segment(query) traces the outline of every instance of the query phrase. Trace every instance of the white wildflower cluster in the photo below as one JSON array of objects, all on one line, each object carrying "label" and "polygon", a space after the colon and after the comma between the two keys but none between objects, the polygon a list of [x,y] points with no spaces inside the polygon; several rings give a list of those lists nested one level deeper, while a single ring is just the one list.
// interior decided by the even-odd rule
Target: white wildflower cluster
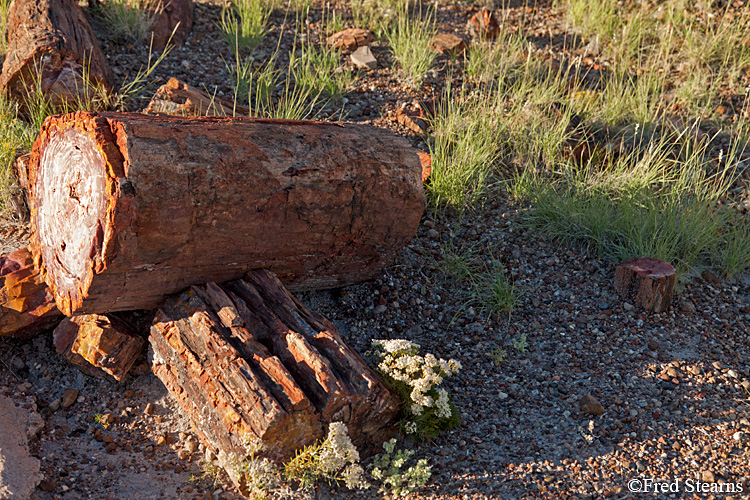
[{"label": "white wildflower cluster", "polygon": [[[383,374],[397,381],[405,383],[411,390],[409,395],[410,403],[410,413],[415,416],[420,416],[426,408],[436,407],[435,415],[439,418],[450,418],[451,412],[447,390],[441,389],[437,390],[437,399],[428,393],[442,383],[445,378],[458,372],[462,365],[456,360],[439,359],[429,353],[424,356],[417,355],[420,345],[401,339],[393,340],[373,340],[373,345],[379,357],[378,369]],[[407,433],[412,433],[416,431],[416,427],[410,426],[406,428]]]},{"label": "white wildflower cluster", "polygon": [[257,500],[268,498],[268,493],[280,487],[280,477],[278,468],[272,462],[265,458],[258,458],[252,457],[242,463],[238,468],[238,472],[244,479],[248,497],[252,499]]},{"label": "white wildflower cluster", "polygon": [[343,481],[349,489],[366,489],[370,486],[363,478],[364,471],[358,462],[360,458],[358,451],[349,438],[346,426],[340,422],[335,422],[330,424],[327,438],[319,444],[306,448],[293,459],[285,465],[286,474],[290,478],[298,480],[303,487],[308,487],[318,480],[323,479],[330,481]]}]

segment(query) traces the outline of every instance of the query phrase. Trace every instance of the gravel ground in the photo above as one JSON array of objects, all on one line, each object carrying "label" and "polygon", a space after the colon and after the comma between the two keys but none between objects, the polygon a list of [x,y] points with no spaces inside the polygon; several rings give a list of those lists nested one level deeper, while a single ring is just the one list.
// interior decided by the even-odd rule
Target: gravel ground
[{"label": "gravel ground", "polygon": [[[429,485],[410,498],[553,498],[750,498],[750,275],[723,281],[708,273],[682,284],[670,312],[648,315],[621,300],[612,287],[615,263],[598,260],[577,249],[559,248],[520,226],[521,209],[498,197],[477,213],[465,218],[425,215],[417,235],[379,280],[337,290],[303,294],[300,299],[335,322],[346,341],[363,354],[373,338],[407,338],[420,344],[423,351],[460,360],[464,369],[445,383],[463,417],[463,426],[416,447],[418,457],[429,457],[434,473]],[[196,443],[188,420],[143,360],[123,385],[86,377],[55,353],[49,334],[28,342],[0,339],[0,390],[18,403],[35,403],[44,424],[31,443],[33,454],[41,459],[45,480],[35,499],[165,499],[240,498],[225,477],[202,477],[203,446]],[[392,120],[398,106],[441,93],[441,79],[453,62],[442,56],[421,95],[400,84],[384,47],[373,50],[383,68],[361,75],[345,106],[350,120],[378,124],[408,134]],[[191,84],[230,96],[230,78],[220,56],[230,58],[215,26],[220,7],[211,3],[199,3],[189,45],[174,50],[155,74],[162,82],[174,75]],[[474,246],[504,265],[521,295],[511,316],[492,316],[466,304],[467,285],[448,272],[446,248]],[[147,54],[143,47],[114,45],[102,32],[103,46],[118,78],[134,73]],[[524,16],[548,23],[530,31],[529,37],[563,37],[547,9],[509,8],[509,25]],[[648,478],[677,485],[678,491],[669,493],[629,493],[628,484]],[[462,30],[469,9],[454,7],[439,12],[443,30]],[[357,493],[323,487],[315,493],[318,498],[379,498],[375,492]],[[2,242],[7,247],[19,246],[24,240],[24,228],[4,226]],[[605,412],[597,417],[581,409],[580,399],[588,395],[596,399]],[[258,53],[269,54],[275,47],[278,31],[272,31]],[[78,400],[66,408],[61,404],[65,391],[78,390]],[[145,107],[146,101],[135,101],[133,108]]]}]

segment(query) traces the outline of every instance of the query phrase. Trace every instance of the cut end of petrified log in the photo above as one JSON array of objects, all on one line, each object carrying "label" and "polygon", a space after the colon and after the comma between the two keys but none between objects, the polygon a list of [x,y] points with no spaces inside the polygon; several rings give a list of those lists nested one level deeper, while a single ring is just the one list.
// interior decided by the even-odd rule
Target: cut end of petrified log
[{"label": "cut end of petrified log", "polygon": [[112,187],[108,181],[106,160],[95,138],[95,131],[84,128],[91,123],[80,122],[83,127],[51,127],[39,134],[46,140],[36,142],[32,156],[32,163],[39,163],[32,173],[32,250],[39,258],[44,277],[54,294],[60,310],[69,316],[82,300],[93,276],[95,265],[100,260],[107,224],[108,195]]},{"label": "cut end of petrified log", "polygon": [[616,268],[614,286],[620,296],[649,311],[658,312],[663,312],[669,309],[671,302],[676,276],[675,268],[670,264],[655,258],[645,257],[643,258],[635,258],[625,261]]},{"label": "cut end of petrified log", "polygon": [[[295,451],[321,438],[327,425],[338,420],[346,424],[353,441],[364,455],[374,452],[393,434],[398,401],[356,352],[345,344],[332,324],[298,302],[269,271],[253,271],[243,280],[195,287],[166,302],[156,315],[149,339],[154,351],[153,370],[192,418],[202,439],[217,455],[226,468],[234,460],[242,460],[246,454],[245,443],[260,441],[263,446],[262,455],[278,461],[289,459]],[[241,478],[230,469],[229,473],[241,488]]]},{"label": "cut end of petrified log", "polygon": [[53,297],[34,264],[32,256],[28,248],[23,248],[9,254],[0,256],[0,337],[9,336],[20,338],[29,338],[55,326],[63,317],[57,308]]}]

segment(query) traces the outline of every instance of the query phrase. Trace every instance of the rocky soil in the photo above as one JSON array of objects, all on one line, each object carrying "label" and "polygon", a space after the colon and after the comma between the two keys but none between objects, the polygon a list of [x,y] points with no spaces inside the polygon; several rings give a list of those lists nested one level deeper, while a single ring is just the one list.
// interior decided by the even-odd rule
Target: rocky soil
[{"label": "rocky soil", "polygon": [[[427,212],[415,238],[378,281],[300,296],[304,303],[335,321],[346,341],[363,354],[374,338],[406,338],[421,344],[423,352],[459,359],[464,369],[445,383],[463,417],[463,425],[425,444],[410,444],[433,465],[433,479],[410,498],[551,498],[749,498],[750,479],[750,275],[724,281],[709,273],[683,281],[669,313],[647,314],[620,299],[612,287],[615,263],[598,260],[577,248],[560,248],[520,225],[522,207],[511,205],[500,194],[480,211],[459,219]],[[186,417],[143,359],[122,385],[87,377],[55,353],[50,334],[25,342],[0,338],[0,393],[33,410],[30,445],[32,454],[40,460],[43,480],[32,499],[239,499],[224,475],[214,476],[202,462],[205,457]],[[421,94],[400,83],[386,47],[372,47],[381,69],[360,73],[344,107],[349,119],[394,128],[421,146],[421,139],[395,122],[395,111],[402,105],[441,94],[444,77],[456,61],[441,55]],[[231,96],[230,76],[221,58],[231,58],[215,25],[221,12],[218,4],[207,2],[195,5],[196,24],[186,46],[175,49],[155,73],[163,84],[171,75],[220,95]],[[469,285],[450,271],[449,248],[477,249],[506,267],[520,296],[511,315],[489,315],[469,300]],[[565,32],[549,7],[510,6],[506,30],[524,18],[530,39],[541,52]],[[147,59],[146,47],[117,44],[96,24],[115,74],[123,81]],[[474,10],[467,7],[440,7],[440,29],[465,35],[465,21]],[[639,494],[628,490],[647,478],[678,484],[678,492]],[[255,55],[260,59],[274,51],[284,16],[274,14],[274,28]],[[320,498],[379,498],[375,491],[356,493],[323,487],[315,493]],[[2,240],[8,248],[24,244],[24,227],[5,228]],[[295,34],[286,30],[281,43],[290,45]],[[144,108],[148,101],[136,100],[131,109]]]}]

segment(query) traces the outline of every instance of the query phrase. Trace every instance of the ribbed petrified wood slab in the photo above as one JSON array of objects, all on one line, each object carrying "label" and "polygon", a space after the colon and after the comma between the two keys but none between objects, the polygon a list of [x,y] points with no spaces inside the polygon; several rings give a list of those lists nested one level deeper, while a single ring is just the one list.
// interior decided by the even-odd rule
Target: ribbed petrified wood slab
[{"label": "ribbed petrified wood slab", "polygon": [[119,318],[113,315],[87,314],[65,318],[54,331],[53,336],[56,350],[86,374],[99,378],[112,378],[121,382],[144,350],[145,340],[134,332],[132,328]]},{"label": "ribbed petrified wood slab", "polygon": [[405,139],[389,131],[367,125],[243,118],[149,116],[135,113],[78,113],[47,118],[33,147],[29,173],[33,254],[62,311],[68,315],[157,308],[168,294],[179,292],[189,285],[239,278],[250,269],[265,268],[274,272],[293,290],[329,288],[372,278],[388,265],[416,232],[425,204],[419,157]]},{"label": "ribbed petrified wood slab", "polygon": [[249,116],[249,109],[243,106],[237,105],[233,102],[218,96],[213,96],[204,91],[184,83],[172,76],[166,84],[161,86],[154,95],[145,111],[146,114],[164,114],[183,117],[190,116]]},{"label": "ribbed petrified wood slab", "polygon": [[55,326],[64,317],[57,308],[53,297],[34,264],[32,256],[28,248],[23,248],[14,252],[0,256],[0,336],[11,336],[21,338],[29,338]]},{"label": "ribbed petrified wood slab", "polygon": [[278,461],[291,457],[294,451],[319,439],[330,422],[338,421],[346,423],[353,441],[364,454],[376,451],[393,432],[399,402],[355,351],[345,344],[332,324],[297,301],[269,271],[250,272],[246,278],[217,285],[194,286],[176,297],[167,300],[154,319],[150,339],[154,353],[153,370],[191,416],[201,438],[227,468],[233,461],[246,455],[249,443],[260,441],[264,445],[262,455]]},{"label": "ribbed petrified wood slab", "polygon": [[615,273],[614,286],[620,296],[649,311],[658,312],[663,312],[669,309],[671,302],[676,275],[674,267],[670,264],[655,258],[645,257],[626,260],[616,268]]},{"label": "ribbed petrified wood slab", "polygon": [[7,37],[8,45],[0,79],[0,88],[22,103],[26,100],[29,89],[36,89],[39,82],[43,94],[56,106],[65,103],[74,104],[87,95],[93,99],[97,85],[107,91],[111,88],[113,76],[87,18],[76,0],[14,0],[10,6],[7,22]]}]

